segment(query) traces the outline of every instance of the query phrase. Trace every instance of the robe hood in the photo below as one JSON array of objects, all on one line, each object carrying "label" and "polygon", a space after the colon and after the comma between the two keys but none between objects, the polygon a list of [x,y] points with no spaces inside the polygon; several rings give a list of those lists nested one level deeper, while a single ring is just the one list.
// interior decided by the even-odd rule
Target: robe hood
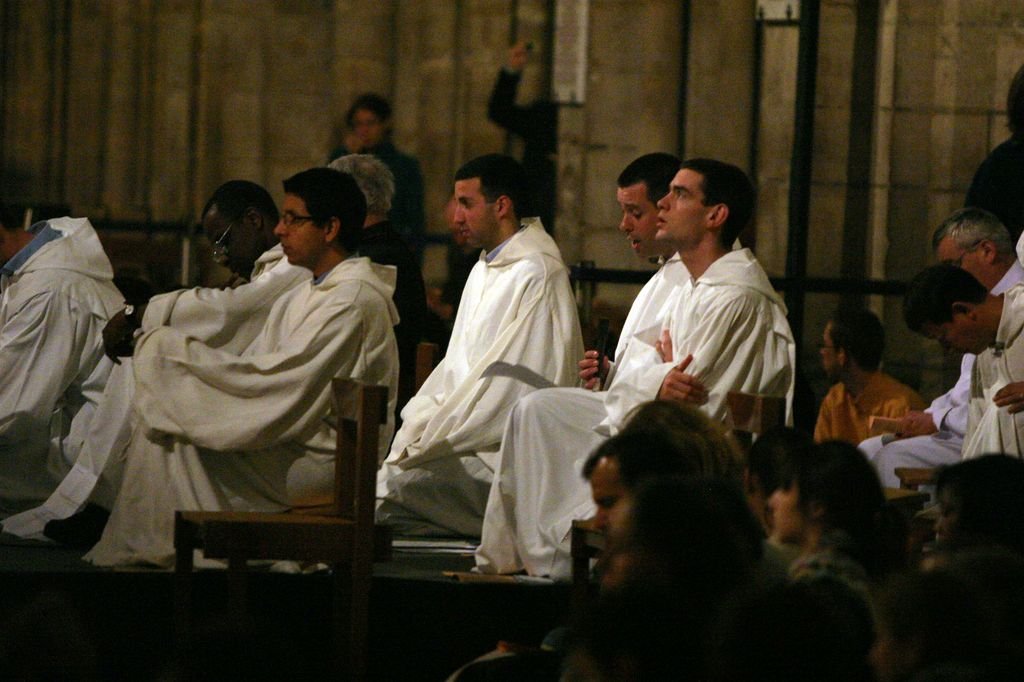
[{"label": "robe hood", "polygon": [[399,318],[398,312],[393,300],[393,295],[397,280],[397,269],[393,266],[376,264],[366,257],[350,257],[335,267],[321,283],[314,285],[314,288],[325,291],[332,288],[342,282],[356,280],[374,289],[385,299],[387,303],[392,325],[398,324]]},{"label": "robe hood", "polygon": [[[112,281],[113,273],[111,266],[95,231],[88,219],[64,217],[45,221],[50,228],[61,233],[61,237],[45,244],[19,268],[13,277],[19,277],[38,270],[48,270],[57,269],[71,271],[99,280]],[[45,229],[43,225],[38,229]]]},{"label": "robe hood", "polygon": [[282,245],[278,243],[260,255],[255,262],[251,273],[250,280],[254,280],[263,273],[270,270],[285,257]]},{"label": "robe hood", "polygon": [[743,248],[728,253],[717,260],[696,280],[697,284],[709,286],[719,286],[723,285],[747,287],[761,293],[782,309],[783,316],[787,313],[783,300],[772,286],[766,274],[749,249]]},{"label": "robe hood", "polygon": [[[528,256],[535,256],[539,253],[552,258],[562,264],[561,253],[553,239],[546,233],[539,218],[525,218],[522,223],[522,228],[507,241],[491,262],[486,263],[487,267],[504,267],[512,264]],[[480,259],[486,259],[487,252],[481,252]]]}]

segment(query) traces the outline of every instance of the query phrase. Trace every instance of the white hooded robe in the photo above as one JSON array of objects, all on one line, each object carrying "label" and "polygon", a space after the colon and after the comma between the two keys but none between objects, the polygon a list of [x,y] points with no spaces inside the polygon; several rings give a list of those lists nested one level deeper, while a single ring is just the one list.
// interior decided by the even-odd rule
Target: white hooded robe
[{"label": "white hooded robe", "polygon": [[1002,314],[997,332],[995,345],[978,355],[973,369],[967,433],[961,457],[966,460],[988,454],[1001,453],[1020,458],[1024,456],[1024,412],[1010,414],[1007,407],[998,407],[993,402],[994,395],[1007,384],[1024,381],[1024,283],[1014,287],[1004,294]]},{"label": "white hooded robe", "polygon": [[[289,264],[280,245],[276,245],[258,257],[253,270],[251,282],[234,288],[195,288],[178,290],[155,296],[147,304],[141,327],[144,332],[162,326],[170,326],[211,347],[238,354],[249,346],[260,332],[274,303],[286,292],[311,278],[310,270]],[[42,540],[45,524],[50,520],[67,518],[78,511],[90,499],[106,509],[113,505],[123,475],[124,453],[131,436],[133,422],[134,382],[131,358],[123,358],[118,366],[105,357],[100,361],[112,365],[106,386],[96,408],[96,414],[73,467],[43,505],[8,518],[4,522],[4,531],[20,537]]]},{"label": "white hooded robe", "polygon": [[[490,262],[483,253],[466,282],[447,354],[402,412],[403,424],[378,475],[378,521],[392,524],[399,534],[478,535],[505,419],[517,400],[541,385],[567,386],[577,383],[577,362],[583,351],[577,311],[567,272],[556,244],[537,221],[532,221],[503,244]],[[505,376],[488,376],[486,372],[496,361],[530,373],[527,380]]]},{"label": "white hooded robe", "polygon": [[[708,403],[701,407],[716,421],[726,417],[725,397],[729,390],[786,397],[791,406],[795,361],[795,346],[781,300],[750,251],[743,248],[720,257],[696,280],[683,269],[667,303],[670,312],[652,325],[635,331],[628,372],[621,368],[604,397],[603,409],[586,422],[563,410],[561,396],[541,391],[520,402],[509,418],[500,455],[500,467],[490,491],[483,537],[476,554],[477,569],[489,573],[510,573],[522,570],[559,579],[568,578],[571,566],[569,535],[572,519],[593,516],[594,508],[589,489],[581,474],[582,463],[604,438],[620,429],[635,407],[656,397],[666,373],[688,354],[695,356],[687,371],[701,379],[709,391]],[[668,329],[673,343],[675,361],[663,363],[654,346],[663,329]]]},{"label": "white hooded robe", "polygon": [[[343,376],[389,387],[389,415],[393,412],[398,372],[397,348],[393,332],[398,316],[391,298],[395,276],[394,268],[374,265],[366,258],[351,258],[336,266],[319,285],[310,280],[284,294],[274,305],[259,336],[240,356],[207,346],[170,327],[157,327],[139,338],[135,352],[136,410],[139,420],[128,446],[123,484],[101,540],[84,558],[98,565],[142,564],[171,565],[174,510],[280,511],[297,502],[328,493],[333,483],[335,431],[330,384],[332,377]],[[380,439],[385,448],[394,426],[389,418]]]},{"label": "white hooded robe", "polygon": [[89,220],[63,217],[37,224],[31,229],[37,233],[48,228],[60,234],[37,250],[10,275],[4,274],[0,283],[0,452],[0,517],[41,503],[54,489],[75,462],[111,369],[103,354],[102,330],[110,317],[120,309],[123,298],[114,285],[111,265]]}]

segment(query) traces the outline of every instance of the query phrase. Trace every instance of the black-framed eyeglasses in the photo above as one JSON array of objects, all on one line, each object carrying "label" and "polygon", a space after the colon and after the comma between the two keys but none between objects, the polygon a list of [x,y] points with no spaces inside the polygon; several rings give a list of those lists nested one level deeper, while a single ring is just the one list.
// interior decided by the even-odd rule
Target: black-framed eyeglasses
[{"label": "black-framed eyeglasses", "polygon": [[287,211],[282,213],[280,219],[285,226],[290,227],[296,224],[314,220],[313,216],[309,215],[299,215]]},{"label": "black-framed eyeglasses", "polygon": [[228,238],[234,223],[229,223],[227,228],[216,241],[213,246],[212,253],[212,259],[218,264],[223,266],[227,264],[228,260],[229,239]]}]

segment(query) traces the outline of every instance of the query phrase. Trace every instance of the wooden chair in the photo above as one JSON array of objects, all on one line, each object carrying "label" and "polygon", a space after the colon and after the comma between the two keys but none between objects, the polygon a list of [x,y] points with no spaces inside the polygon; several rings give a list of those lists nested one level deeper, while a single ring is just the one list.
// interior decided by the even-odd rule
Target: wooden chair
[{"label": "wooden chair", "polygon": [[786,402],[784,397],[759,395],[730,391],[726,397],[727,416],[726,424],[741,447],[745,450],[749,449],[754,437],[772,428],[786,425]]},{"label": "wooden chair", "polygon": [[918,490],[920,486],[933,484],[937,473],[937,469],[930,467],[898,467],[893,470],[900,483],[900,488],[908,490]]},{"label": "wooden chair", "polygon": [[334,567],[334,665],[341,679],[365,679],[367,675],[369,599],[373,558],[387,558],[391,544],[387,529],[374,526],[375,488],[380,424],[387,422],[387,388],[345,379],[333,379],[332,386],[338,423],[334,495],[328,504],[314,504],[282,513],[176,511],[174,540],[176,549],[175,586],[176,623],[180,634],[188,633],[191,620],[191,582],[194,549],[201,549],[206,558],[228,560],[229,608],[239,618],[246,612],[245,577],[247,560],[291,560],[329,563]]},{"label": "wooden chair", "polygon": [[415,376],[415,391],[419,390],[436,366],[439,360],[440,350],[438,344],[427,342],[420,342],[417,346]]}]

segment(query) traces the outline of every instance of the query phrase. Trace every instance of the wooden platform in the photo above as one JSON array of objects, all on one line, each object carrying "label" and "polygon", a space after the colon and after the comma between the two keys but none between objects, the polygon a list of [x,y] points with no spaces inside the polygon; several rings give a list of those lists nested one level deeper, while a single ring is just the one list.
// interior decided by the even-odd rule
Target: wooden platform
[{"label": "wooden platform", "polygon": [[[23,611],[54,600],[67,605],[60,611],[81,627],[90,648],[98,653],[101,680],[152,679],[172,666],[182,650],[187,660],[225,671],[213,679],[321,679],[328,661],[324,651],[327,642],[331,582],[326,574],[291,575],[259,571],[251,575],[252,623],[242,625],[225,622],[226,572],[204,570],[195,579],[196,618],[205,625],[205,637],[193,646],[175,639],[172,622],[172,573],[150,569],[100,570],[80,560],[81,552],[48,546],[0,544],[0,623],[4,636],[28,621]],[[405,553],[397,550],[392,561],[375,564],[372,592],[371,643],[372,680],[441,680],[463,663],[492,648],[499,638],[536,645],[551,628],[566,621],[569,585],[459,583],[443,574],[447,571],[468,571],[473,563],[471,556]],[[64,633],[57,631],[49,641],[48,656],[62,656]],[[240,635],[244,628],[257,645]]]}]

